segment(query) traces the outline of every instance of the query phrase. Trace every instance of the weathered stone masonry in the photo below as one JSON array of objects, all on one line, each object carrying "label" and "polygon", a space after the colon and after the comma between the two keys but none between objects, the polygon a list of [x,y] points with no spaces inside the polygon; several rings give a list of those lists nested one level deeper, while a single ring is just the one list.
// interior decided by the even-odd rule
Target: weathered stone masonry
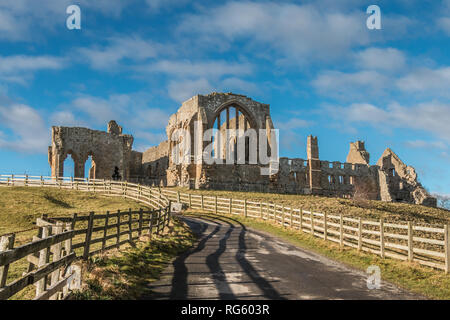
[{"label": "weathered stone masonry", "polygon": [[[90,178],[110,179],[117,167],[123,180],[133,180],[148,184],[162,186],[182,186],[201,189],[205,188],[301,194],[312,194],[329,196],[352,197],[357,194],[366,198],[387,201],[399,201],[434,206],[437,200],[430,196],[418,181],[415,169],[404,164],[392,150],[386,149],[375,166],[369,164],[370,156],[361,140],[350,144],[350,150],[345,163],[320,160],[318,138],[310,135],[307,140],[307,159],[289,159],[283,157],[279,159],[279,171],[271,176],[261,175],[260,169],[268,165],[248,164],[249,149],[259,147],[246,142],[245,149],[245,164],[207,164],[197,160],[203,155],[195,150],[203,150],[211,142],[203,141],[203,132],[214,127],[221,132],[225,129],[242,129],[269,130],[274,128],[271,119],[269,105],[257,102],[245,96],[229,93],[213,93],[208,95],[197,95],[184,102],[176,113],[170,117],[166,132],[168,139],[142,153],[132,150],[133,136],[122,134],[122,128],[113,121],[109,122],[107,132],[92,130],[84,128],[52,127],[52,145],[49,149],[49,159],[53,176],[63,176],[63,161],[70,153],[75,163],[74,177],[84,177],[84,165],[88,156],[92,155],[94,164],[89,173]],[[176,145],[181,146],[180,139],[173,139],[177,129],[185,129],[191,133],[191,163],[177,164],[174,152]],[[226,137],[217,148],[219,157],[224,159],[228,156],[236,158],[236,137]],[[269,152],[276,145],[268,138]],[[229,145],[230,154],[226,154],[225,145]],[[195,122],[199,126],[194,130]]]}]

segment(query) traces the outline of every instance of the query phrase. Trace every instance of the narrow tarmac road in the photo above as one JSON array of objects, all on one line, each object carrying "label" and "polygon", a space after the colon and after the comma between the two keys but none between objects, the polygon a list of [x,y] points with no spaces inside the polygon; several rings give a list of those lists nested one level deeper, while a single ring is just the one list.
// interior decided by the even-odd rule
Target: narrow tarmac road
[{"label": "narrow tarmac road", "polygon": [[287,243],[269,234],[249,229],[231,218],[217,216],[213,218],[201,218],[181,217],[199,237],[197,245],[174,260],[172,264],[163,272],[161,279],[149,285],[150,293],[143,299],[309,299],[421,299],[421,297],[403,290],[389,283],[382,282],[380,289],[368,290],[367,285],[367,274],[350,268],[342,264]]}]

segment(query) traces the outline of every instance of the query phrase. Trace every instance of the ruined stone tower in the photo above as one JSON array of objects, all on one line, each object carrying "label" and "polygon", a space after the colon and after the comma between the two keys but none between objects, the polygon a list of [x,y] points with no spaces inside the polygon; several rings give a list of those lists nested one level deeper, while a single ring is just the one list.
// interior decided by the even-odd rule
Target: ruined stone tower
[{"label": "ruined stone tower", "polygon": [[307,139],[307,149],[308,169],[309,169],[308,173],[310,189],[312,194],[321,194],[321,164],[319,158],[319,154],[318,141],[317,137],[314,137],[310,135]]}]

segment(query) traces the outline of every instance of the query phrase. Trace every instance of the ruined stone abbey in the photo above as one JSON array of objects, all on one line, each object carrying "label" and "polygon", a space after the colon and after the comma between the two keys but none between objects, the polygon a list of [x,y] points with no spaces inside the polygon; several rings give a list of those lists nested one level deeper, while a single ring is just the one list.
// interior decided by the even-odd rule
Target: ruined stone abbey
[{"label": "ruined stone abbey", "polygon": [[[190,188],[235,190],[298,194],[309,194],[340,197],[352,197],[361,196],[369,199],[405,202],[432,206],[436,206],[436,199],[430,196],[419,182],[414,168],[404,164],[394,152],[387,147],[375,166],[369,164],[370,157],[362,140],[350,144],[350,149],[345,163],[325,161],[319,158],[318,137],[308,136],[307,141],[307,159],[280,157],[272,174],[262,175],[260,169],[274,166],[272,162],[264,165],[250,161],[250,150],[255,147],[258,152],[261,143],[252,143],[245,138],[244,164],[210,164],[200,161],[202,151],[214,141],[204,141],[204,131],[215,127],[221,133],[224,129],[241,130],[253,129],[267,131],[268,154],[277,150],[276,142],[268,132],[274,128],[271,118],[269,105],[257,102],[245,96],[229,93],[213,93],[208,95],[197,95],[184,102],[176,113],[172,115],[166,128],[167,140],[143,152],[132,150],[133,136],[122,133],[122,128],[114,121],[110,121],[106,132],[76,127],[52,127],[52,144],[48,150],[50,166],[54,177],[64,176],[64,161],[70,155],[74,162],[74,177],[84,178],[87,174],[90,178],[101,179],[119,179],[160,186],[182,186]],[[237,148],[236,136],[226,136],[215,150],[216,157],[236,159]],[[177,160],[181,137],[176,137],[177,129],[184,129],[191,134],[189,160],[180,164]],[[88,173],[83,172],[88,156],[92,156],[92,166]]]}]

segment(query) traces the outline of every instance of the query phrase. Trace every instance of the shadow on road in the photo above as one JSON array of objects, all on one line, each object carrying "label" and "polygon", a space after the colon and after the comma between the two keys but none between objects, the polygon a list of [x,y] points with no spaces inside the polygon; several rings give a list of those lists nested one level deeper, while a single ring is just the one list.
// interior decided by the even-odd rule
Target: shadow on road
[{"label": "shadow on road", "polygon": [[[182,254],[173,261],[173,268],[167,276],[172,276],[171,283],[151,284],[152,293],[143,299],[193,299],[198,298],[189,294],[188,286],[201,285],[209,286],[214,285],[220,300],[232,300],[246,298],[285,299],[271,284],[269,280],[264,278],[246,257],[248,246],[246,239],[247,228],[239,221],[226,217],[209,217],[202,216],[201,219],[182,218],[198,236],[200,240],[195,248],[193,248]],[[245,281],[237,281],[233,279],[228,279],[224,270],[224,266],[230,266],[237,267],[240,273],[245,274],[249,280]],[[196,274],[195,269],[196,264],[200,268],[206,266],[207,270],[204,280],[188,283],[188,276]],[[257,286],[259,293],[249,292],[236,293],[232,291],[231,285],[250,285]],[[237,250],[233,260],[220,259],[228,249]],[[190,257],[200,257],[203,259],[197,262],[186,261]],[[157,289],[164,286],[170,286],[170,292],[167,292],[169,288],[165,288],[166,293],[162,293]],[[198,296],[199,299],[204,299],[209,297]],[[208,278],[213,280],[208,282]]]}]

